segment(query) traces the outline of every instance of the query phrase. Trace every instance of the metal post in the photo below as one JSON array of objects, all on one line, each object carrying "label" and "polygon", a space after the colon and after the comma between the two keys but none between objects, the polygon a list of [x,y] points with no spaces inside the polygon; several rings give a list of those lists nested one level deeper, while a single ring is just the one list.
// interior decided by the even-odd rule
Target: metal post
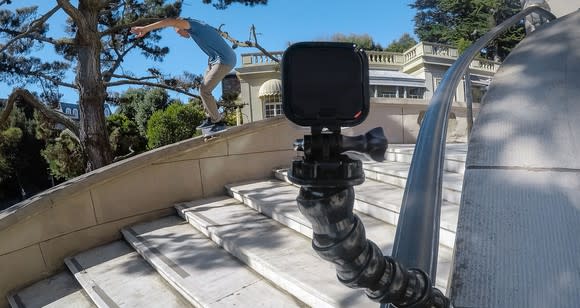
[{"label": "metal post", "polygon": [[472,87],[470,73],[468,70],[465,75],[465,83],[464,81],[465,89],[466,105],[467,109],[466,120],[467,118],[467,123],[468,139],[470,135],[473,125],[473,102]]}]

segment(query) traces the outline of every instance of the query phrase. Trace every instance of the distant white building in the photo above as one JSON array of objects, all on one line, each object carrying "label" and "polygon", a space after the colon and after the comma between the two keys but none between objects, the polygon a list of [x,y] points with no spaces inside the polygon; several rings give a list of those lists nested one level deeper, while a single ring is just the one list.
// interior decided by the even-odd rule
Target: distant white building
[{"label": "distant white building", "polygon": [[[80,108],[78,104],[66,103],[60,103],[60,111],[62,112],[71,118],[75,120],[79,120],[80,118]],[[104,106],[104,112],[106,117],[110,116],[112,114],[110,106],[106,103]]]}]

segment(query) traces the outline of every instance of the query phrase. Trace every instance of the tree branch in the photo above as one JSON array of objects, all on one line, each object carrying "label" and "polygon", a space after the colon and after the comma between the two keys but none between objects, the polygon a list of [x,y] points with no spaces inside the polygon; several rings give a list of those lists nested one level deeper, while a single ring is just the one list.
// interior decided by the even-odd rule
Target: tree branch
[{"label": "tree branch", "polygon": [[31,34],[29,37],[36,40],[52,44],[53,45],[57,45],[57,44],[73,46],[75,44],[74,43],[71,39],[67,38],[63,39],[56,39],[48,37],[44,37],[37,34]]},{"label": "tree branch", "polygon": [[137,46],[136,41],[134,44],[127,49],[121,54],[115,48],[115,53],[117,53],[117,59],[116,59],[114,64],[112,65],[110,69],[103,73],[105,83],[110,81],[112,77],[116,77],[114,73],[123,61],[125,56],[129,53],[128,52]]},{"label": "tree branch", "polygon": [[41,102],[27,90],[19,88],[16,88],[8,98],[5,108],[0,115],[0,126],[4,126],[16,102],[22,102],[26,103],[34,108],[44,115],[45,117],[54,122],[62,124],[78,137],[80,130],[78,124],[60,112],[49,108]]},{"label": "tree branch", "polygon": [[57,0],[58,5],[63,8],[64,11],[72,18],[74,22],[78,25],[85,23],[84,17],[80,11],[71,4],[69,0]]},{"label": "tree branch", "polygon": [[281,61],[275,57],[265,49],[258,43],[254,25],[252,25],[250,29],[250,34],[252,38],[253,36],[253,41],[247,40],[249,41],[242,42],[230,36],[228,32],[225,32],[221,30],[223,23],[219,28],[215,29],[223,38],[233,43],[234,44],[234,48],[238,46],[245,47],[253,47],[258,49],[265,55],[277,63]]},{"label": "tree branch", "polygon": [[143,18],[145,19],[140,19],[130,23],[124,25],[120,25],[108,28],[108,29],[100,33],[101,37],[115,34],[122,30],[126,29],[130,29],[131,27],[144,25],[156,22],[164,19],[162,18]]},{"label": "tree branch", "polygon": [[53,84],[62,86],[78,90],[78,88],[76,85],[69,83],[64,82],[50,76],[44,74],[40,72],[33,72],[29,74],[32,76],[34,76],[40,78],[42,78],[48,81],[53,83]]},{"label": "tree branch", "polygon": [[26,31],[18,35],[12,39],[3,46],[0,49],[0,53],[2,53],[11,45],[15,42],[25,37],[30,36],[32,32],[41,26],[55,13],[60,9],[60,5],[57,5],[52,9],[38,19],[32,22],[29,27]]},{"label": "tree branch", "polygon": [[112,74],[111,77],[120,79],[124,79],[136,81],[141,81],[151,79],[157,79],[160,77],[156,76],[149,76],[137,78],[125,75],[122,75]]},{"label": "tree branch", "polygon": [[158,83],[149,82],[137,80],[132,80],[126,79],[128,80],[121,80],[113,82],[105,83],[105,87],[110,87],[126,85],[132,84],[135,85],[139,85],[155,87],[161,88],[169,90],[186,95],[187,96],[198,99],[201,99],[200,96],[193,94],[189,93],[189,92],[182,89]]}]

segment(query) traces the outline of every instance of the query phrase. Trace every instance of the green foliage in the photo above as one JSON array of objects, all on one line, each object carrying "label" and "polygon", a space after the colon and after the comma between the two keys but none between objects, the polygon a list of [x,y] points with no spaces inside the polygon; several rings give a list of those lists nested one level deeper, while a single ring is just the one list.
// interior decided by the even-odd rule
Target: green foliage
[{"label": "green foliage", "polygon": [[363,49],[368,50],[377,50],[379,51],[383,49],[380,44],[374,42],[373,38],[368,34],[352,34],[348,35],[337,33],[331,36],[330,41],[337,42],[348,42],[353,43]]},{"label": "green foliage", "polygon": [[18,145],[22,139],[23,133],[21,129],[17,127],[10,127],[0,132],[0,183],[3,183],[14,176],[15,162]]},{"label": "green foliage", "polygon": [[[491,28],[517,13],[521,8],[520,0],[415,0],[410,6],[418,10],[415,16],[415,31],[420,40],[426,42],[457,45],[463,50],[471,43],[488,32]],[[522,22],[517,26],[512,28],[484,50],[481,55],[487,58],[500,60],[506,57],[510,50],[523,38],[525,32]]]},{"label": "green foliage", "polygon": [[147,135],[148,141],[148,148],[151,149],[183,140],[187,139],[199,134],[195,128],[202,122],[205,117],[205,113],[202,107],[196,103],[181,104],[177,102],[173,103],[164,110],[159,110],[153,113],[148,123]]},{"label": "green foliage", "polygon": [[30,106],[24,105],[16,104],[4,128],[0,130],[0,195],[4,198],[20,198],[22,193],[29,195],[49,187],[47,165],[39,153],[45,144],[43,140],[38,140],[35,135],[36,131],[39,127],[38,116]]},{"label": "green foliage", "polygon": [[158,88],[140,88],[138,89],[130,89],[123,94],[121,96],[119,100],[119,108],[117,112],[124,115],[136,124],[139,132],[142,137],[147,137],[147,123],[152,114],[156,111],[165,109],[169,104],[169,97],[166,90]]},{"label": "green foliage", "polygon": [[409,33],[403,33],[399,39],[395,40],[392,41],[385,49],[385,51],[396,52],[402,53],[403,52],[409,49],[414,46],[418,43]]},{"label": "green foliage", "polygon": [[115,157],[123,156],[133,151],[137,153],[144,151],[146,147],[146,139],[140,134],[136,123],[123,114],[116,113],[107,118],[107,127],[109,134],[109,140]]},{"label": "green foliage", "polygon": [[62,132],[59,137],[48,143],[45,149],[41,151],[41,154],[48,163],[52,175],[59,179],[67,180],[83,174],[86,166],[86,157],[83,152],[78,141],[69,134]]}]

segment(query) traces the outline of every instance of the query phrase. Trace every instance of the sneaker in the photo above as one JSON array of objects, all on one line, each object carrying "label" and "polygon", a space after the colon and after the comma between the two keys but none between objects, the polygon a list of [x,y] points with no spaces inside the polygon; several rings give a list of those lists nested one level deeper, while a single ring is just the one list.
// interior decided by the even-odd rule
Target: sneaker
[{"label": "sneaker", "polygon": [[215,124],[212,122],[210,117],[207,117],[200,125],[195,128],[198,130],[200,130],[204,128],[209,127]]},{"label": "sneaker", "polygon": [[227,129],[227,126],[225,122],[220,121],[220,122],[215,123],[211,128],[209,127],[202,128],[202,133],[203,131],[204,136],[211,136],[219,132],[223,131]]}]

